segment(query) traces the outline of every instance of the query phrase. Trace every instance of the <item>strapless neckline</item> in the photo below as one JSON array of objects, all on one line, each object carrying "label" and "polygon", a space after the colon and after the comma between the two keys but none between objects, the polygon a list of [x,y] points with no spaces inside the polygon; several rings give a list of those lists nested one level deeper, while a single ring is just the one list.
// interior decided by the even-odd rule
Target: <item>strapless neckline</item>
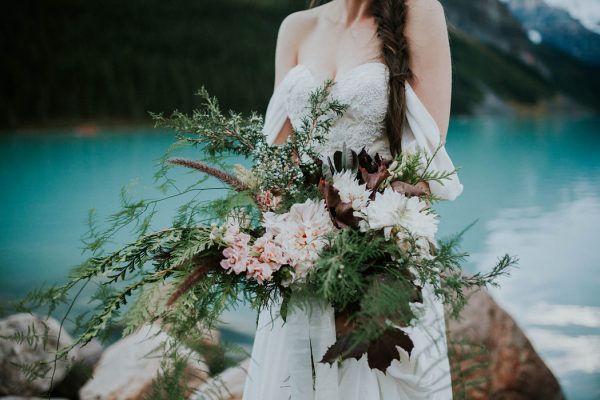
[{"label": "strapless neckline", "polygon": [[331,126],[326,141],[317,145],[316,150],[324,156],[329,156],[345,146],[358,152],[363,148],[384,154],[389,155],[389,147],[384,131],[384,121],[388,103],[388,92],[387,65],[380,62],[366,62],[337,73],[335,79],[327,78],[321,79],[305,63],[299,63],[290,69],[279,85],[284,93],[284,102],[286,106],[286,113],[289,117],[292,127],[297,130],[302,128],[305,118],[310,111],[308,107],[310,94],[318,87],[323,87],[326,81],[330,79],[333,83],[330,92],[333,98],[348,106],[343,115],[336,117],[332,114],[335,120]]},{"label": "strapless neckline", "polygon": [[[341,72],[336,73],[335,77],[330,78],[336,84],[358,72],[364,68],[375,66],[383,69],[387,77],[388,69],[387,64],[380,62],[368,62],[359,64],[351,68]],[[310,75],[313,80],[320,82],[325,82],[328,78],[319,78],[307,65],[303,63],[299,63],[290,69],[284,78],[285,79],[294,70],[298,69],[302,69]]]},{"label": "strapless neckline", "polygon": [[[327,140],[317,149],[320,154],[329,155],[343,147],[361,150],[363,146],[370,153],[377,153],[387,158],[390,154],[384,121],[388,106],[389,76],[391,72],[388,66],[380,62],[367,62],[338,73],[331,88],[334,97],[344,104],[348,104],[348,108],[331,126]],[[289,69],[274,89],[268,104],[263,130],[269,143],[273,143],[288,118],[293,129],[302,129],[303,117],[307,115],[310,93],[323,83],[305,63],[299,63]],[[406,98],[406,121],[402,134],[402,151],[408,153],[424,149],[431,155],[436,154],[431,165],[434,170],[450,171],[454,169],[453,165],[441,141],[441,132],[435,120],[408,81],[405,81]],[[462,186],[457,177],[444,184],[432,181],[430,185],[433,193],[452,200],[462,192]]]}]

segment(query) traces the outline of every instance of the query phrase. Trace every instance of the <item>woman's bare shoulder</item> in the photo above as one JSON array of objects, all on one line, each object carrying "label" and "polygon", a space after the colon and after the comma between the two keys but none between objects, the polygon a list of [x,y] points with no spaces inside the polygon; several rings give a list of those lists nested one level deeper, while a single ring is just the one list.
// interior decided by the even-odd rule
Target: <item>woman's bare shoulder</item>
[{"label": "woman's bare shoulder", "polygon": [[321,12],[319,9],[324,6],[321,6],[310,9],[302,10],[294,12],[286,16],[282,22],[279,29],[279,36],[284,36],[284,38],[295,39],[297,40],[305,35],[316,23]]},{"label": "woman's bare shoulder", "polygon": [[311,32],[318,20],[319,13],[316,6],[316,8],[294,12],[285,17],[280,26],[277,37],[276,54],[275,87],[290,69],[298,63],[297,59],[298,51],[306,36]]},{"label": "woman's bare shoulder", "polygon": [[420,32],[446,30],[447,28],[444,8],[439,0],[406,0],[407,10],[407,24],[406,28],[409,34],[412,32],[416,31]]},{"label": "woman's bare shoulder", "polygon": [[443,4],[438,0],[406,0],[406,5],[412,10],[416,10],[429,11],[429,12],[437,10],[443,10]]}]

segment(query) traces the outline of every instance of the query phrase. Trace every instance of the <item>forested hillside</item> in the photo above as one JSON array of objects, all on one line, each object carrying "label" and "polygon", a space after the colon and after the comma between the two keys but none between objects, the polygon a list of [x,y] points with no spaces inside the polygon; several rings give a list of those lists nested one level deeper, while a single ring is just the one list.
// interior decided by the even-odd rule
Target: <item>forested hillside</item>
[{"label": "forested hillside", "polygon": [[[55,0],[51,2],[36,1],[16,3],[0,15],[0,35],[2,58],[0,65],[0,127],[5,129],[35,126],[69,125],[85,122],[100,123],[148,123],[148,111],[191,110],[197,102],[194,92],[202,85],[219,97],[224,107],[246,112],[253,110],[263,112],[273,88],[275,40],[279,24],[287,14],[304,7],[304,0],[273,1],[227,0],[215,1],[179,0],[167,2],[156,0],[101,1]],[[546,49],[541,54],[549,60],[560,59],[561,75],[577,78],[575,84],[566,85],[555,75],[541,72],[518,57],[489,42],[485,43],[458,27],[451,36],[454,66],[453,114],[474,113],[490,90],[503,101],[528,106],[568,88],[571,95],[590,106],[597,105],[598,78],[584,77],[582,64],[572,61],[551,49]]]}]

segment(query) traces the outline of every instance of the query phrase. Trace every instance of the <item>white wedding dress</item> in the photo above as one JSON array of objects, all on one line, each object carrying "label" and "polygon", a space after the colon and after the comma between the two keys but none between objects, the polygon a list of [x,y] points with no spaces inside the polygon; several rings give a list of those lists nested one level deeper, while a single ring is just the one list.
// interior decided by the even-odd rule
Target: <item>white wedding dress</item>
[{"label": "white wedding dress", "polygon": [[[286,323],[276,314],[278,310],[264,311],[260,315],[244,390],[244,400],[390,400],[400,399],[445,400],[452,398],[443,306],[434,297],[429,286],[424,286],[424,314],[418,325],[406,329],[415,346],[409,360],[407,353],[400,347],[401,361],[394,360],[385,373],[369,368],[365,354],[360,360],[348,359],[336,365],[318,363],[327,349],[336,340],[333,308],[329,306],[314,307],[310,313],[293,308],[288,316]],[[349,105],[344,115],[334,123],[326,143],[319,149],[323,156],[331,154],[345,144],[358,152],[364,145],[368,152],[390,157],[388,143],[383,132],[383,120],[387,109],[388,71],[386,64],[375,62],[360,65],[338,76],[331,92],[332,96]],[[276,88],[270,100],[265,118],[264,133],[272,144],[288,116],[294,127],[299,129],[303,115],[307,110],[308,94],[323,83],[302,63],[291,69]],[[410,85],[406,82],[407,120],[402,139],[402,151],[409,152],[421,148],[432,154],[440,140],[440,133],[436,123],[419,99]],[[432,193],[452,201],[464,189],[455,175],[443,185],[430,181]],[[431,168],[441,170],[455,169],[443,146],[433,160]]]}]

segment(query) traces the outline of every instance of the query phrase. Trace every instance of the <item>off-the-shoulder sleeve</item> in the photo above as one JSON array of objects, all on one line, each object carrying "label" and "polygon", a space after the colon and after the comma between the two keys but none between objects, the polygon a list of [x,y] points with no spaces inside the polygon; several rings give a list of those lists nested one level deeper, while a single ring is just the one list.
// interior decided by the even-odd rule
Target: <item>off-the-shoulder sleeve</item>
[{"label": "off-the-shoulder sleeve", "polygon": [[[433,155],[440,142],[441,137],[438,125],[423,104],[408,82],[406,83],[407,120],[408,124],[403,131],[402,144],[403,151],[412,152],[421,149],[427,152],[429,156]],[[450,178],[442,181],[442,183],[431,181],[428,183],[433,194],[448,200],[453,200],[461,194],[463,190],[463,185],[461,184],[457,174],[453,174]],[[430,164],[429,169],[433,171],[451,171],[455,168],[445,148],[441,147],[438,151]]]},{"label": "off-the-shoulder sleeve", "polygon": [[288,115],[287,108],[285,101],[285,88],[283,84],[279,84],[275,89],[269,101],[265,115],[263,130],[265,137],[266,135],[267,143],[272,144],[281,130],[285,122]]}]

